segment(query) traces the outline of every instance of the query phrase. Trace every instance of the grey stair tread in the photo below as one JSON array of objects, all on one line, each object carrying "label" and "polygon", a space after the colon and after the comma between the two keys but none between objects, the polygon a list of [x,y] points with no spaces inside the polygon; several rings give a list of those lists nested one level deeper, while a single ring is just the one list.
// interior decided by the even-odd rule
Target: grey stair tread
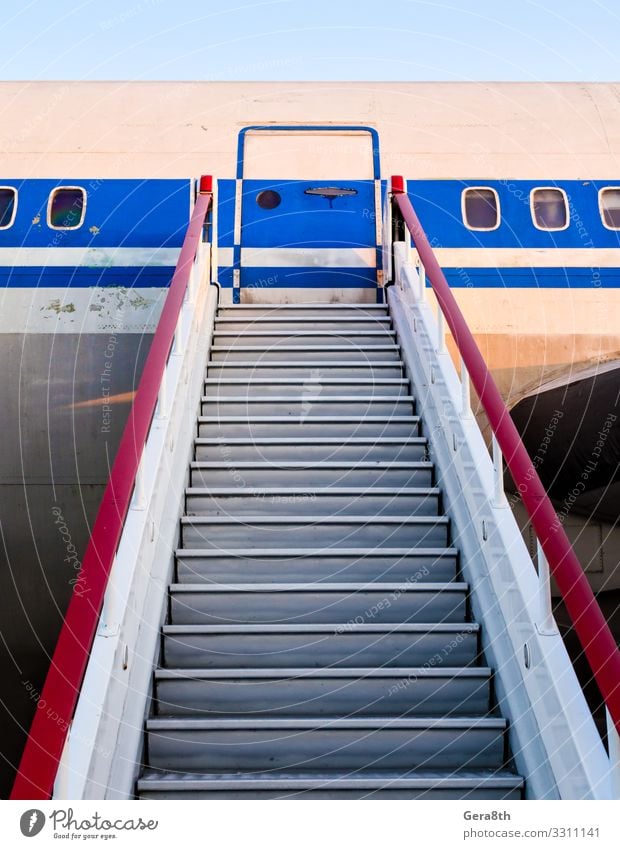
[{"label": "grey stair tread", "polygon": [[380,730],[387,729],[412,730],[436,728],[451,729],[481,728],[503,730],[507,729],[507,720],[502,717],[488,717],[484,716],[464,717],[376,718],[351,718],[327,717],[320,719],[289,718],[275,719],[251,719],[237,718],[233,719],[183,718],[173,717],[152,717],[147,720],[147,728],[151,730],[183,729],[188,730],[213,729],[222,730],[242,730],[253,731],[258,729],[269,730],[298,730],[321,729]]},{"label": "grey stair tread", "polygon": [[[254,424],[263,423],[279,423],[292,425],[314,423],[320,424],[331,423],[355,423],[359,424],[378,423],[396,423],[419,424],[420,420],[419,416],[394,414],[390,415],[371,415],[361,414],[353,415],[349,414],[336,416],[330,415],[291,415],[287,416],[267,415],[220,415],[198,416],[198,423],[233,423],[238,422]],[[285,401],[290,402],[291,398],[284,398]],[[393,401],[393,395],[387,399]],[[273,401],[272,397],[264,400]]]},{"label": "grey stair tread", "polygon": [[[256,484],[251,486],[204,486],[188,487],[184,490],[187,496],[212,494],[217,495],[232,495],[243,496],[262,493],[273,494],[306,494],[317,493],[323,495],[362,495],[366,494],[370,496],[387,495],[439,495],[441,491],[438,487],[418,487],[405,485],[399,486],[342,486],[310,484],[306,485],[300,484],[290,486],[270,485],[260,486]],[[279,471],[287,471],[286,467]]]},{"label": "grey stair tread", "polygon": [[262,718],[368,717],[375,718],[420,716],[425,718],[441,716],[491,716],[496,714],[490,710],[491,673],[489,669],[470,667],[425,670],[418,665],[395,663],[386,668],[352,668],[350,662],[335,668],[327,669],[302,667],[283,664],[278,669],[267,664],[261,669],[239,666],[236,671],[221,669],[211,676],[209,666],[174,666],[157,673],[154,678],[155,716],[191,715],[202,718],[227,718],[256,716]]},{"label": "grey stair tread", "polygon": [[184,773],[147,769],[138,782],[138,789],[155,784],[162,789],[175,789],[180,785],[188,789],[201,787],[207,784],[217,783],[223,790],[240,786],[249,788],[268,786],[277,789],[289,789],[311,787],[322,787],[336,785],[364,789],[372,789],[386,787],[415,788],[438,784],[447,784],[468,789],[491,784],[496,787],[517,788],[522,786],[523,778],[507,770],[496,771],[484,769],[451,771],[418,769],[405,773],[395,770],[359,770],[350,772],[324,771],[306,771],[238,772]]},{"label": "grey stair tread", "polygon": [[[367,495],[372,498],[382,495],[391,495],[404,498],[408,495],[439,495],[441,491],[438,487],[426,486],[410,486],[406,485],[398,486],[340,486],[313,484],[289,486],[270,485],[262,486],[255,484],[251,486],[190,486],[185,489],[185,495],[189,497],[197,495],[216,495],[223,496],[234,495],[240,498],[256,495],[289,495],[354,496]],[[279,469],[280,472],[288,469]]]},{"label": "grey stair tread", "polygon": [[217,309],[222,310],[236,311],[270,309],[279,310],[317,309],[326,310],[359,309],[362,310],[368,309],[387,310],[388,304],[379,304],[359,302],[340,302],[336,303],[315,301],[313,302],[289,303],[268,303],[229,305],[222,305]]},{"label": "grey stair tread", "polygon": [[[246,346],[240,345],[230,346],[213,344],[210,349],[213,352],[238,351],[251,352],[255,353],[264,352],[275,350],[279,353],[291,351],[293,352],[308,351],[323,351],[330,352],[339,351],[346,352],[350,351],[350,346],[325,344],[301,346],[282,346],[274,349],[270,346],[266,346],[250,345]],[[387,350],[396,352],[401,349],[397,343],[367,346],[364,351],[374,351]]]},{"label": "grey stair tread", "polygon": [[200,666],[211,669],[250,668],[333,668],[342,667],[379,668],[394,666],[433,666],[438,657],[452,657],[454,665],[464,667],[478,663],[480,626],[467,621],[401,622],[345,622],[345,615],[339,623],[295,622],[278,623],[268,622],[255,623],[205,622],[165,625],[163,629],[164,651],[164,665],[175,668],[193,668]]},{"label": "grey stair tread", "polygon": [[170,591],[176,593],[200,593],[204,594],[239,593],[287,593],[308,592],[325,593],[334,592],[338,593],[345,592],[352,594],[357,591],[368,591],[373,593],[388,592],[408,593],[449,592],[462,593],[467,591],[468,583],[452,582],[386,583],[284,583],[213,585],[201,583],[196,584],[188,583],[170,583]]},{"label": "grey stair tread", "polygon": [[[287,339],[297,336],[301,338],[306,338],[309,336],[332,336],[336,339],[342,339],[342,333],[337,330],[322,330],[318,328],[314,330],[254,330],[250,328],[246,330],[218,330],[217,327],[214,331],[214,336],[229,336],[236,340],[245,335],[250,336],[281,336]],[[347,330],[347,339],[351,336],[396,336],[396,331],[385,328],[378,330]]]},{"label": "grey stair tread", "polygon": [[[326,633],[333,634],[339,625],[319,623],[297,624],[288,624],[250,623],[248,624],[215,625],[189,624],[167,624],[162,627],[165,634],[213,634],[217,633],[236,634],[254,634],[275,633],[279,634],[312,633]],[[471,622],[457,623],[444,622],[418,623],[360,623],[352,622],[343,627],[343,633],[399,634],[404,633],[458,633],[479,634],[480,624]]]},{"label": "grey stair tread", "polygon": [[[299,360],[301,361],[288,360],[285,362],[275,362],[267,364],[269,368],[286,368],[299,366],[308,367],[316,366],[318,368],[344,367],[349,368],[361,367],[376,368],[394,368],[395,366],[393,362],[381,360],[375,361],[363,359],[362,360],[328,361],[330,362],[323,361]],[[246,367],[251,368],[262,367],[264,364],[257,360],[221,362],[210,360],[207,363],[207,368],[211,367],[222,368],[235,368]]]},{"label": "grey stair tread", "polygon": [[[264,315],[257,316],[252,320],[261,321],[307,321],[307,317],[303,316],[277,316]],[[216,321],[221,322],[236,322],[245,317],[238,315],[223,316],[218,313],[216,317]],[[353,320],[358,321],[362,320],[371,321],[379,320],[374,316],[366,316],[360,315],[359,317],[355,316]],[[382,311],[383,315],[378,319],[385,321],[390,319],[386,311]],[[324,320],[333,321],[335,317],[331,316]],[[339,318],[340,321],[346,321],[348,318]],[[313,320],[320,320],[320,317],[314,317]]]},{"label": "grey stair tread", "polygon": [[229,583],[267,583],[273,580],[326,582],[343,581],[349,582],[412,581],[425,576],[436,581],[451,581],[457,577],[458,557],[457,552],[443,551],[438,548],[425,554],[394,553],[383,555],[375,549],[364,550],[302,549],[235,549],[229,546],[212,549],[201,548],[198,543],[197,551],[209,551],[208,555],[203,556],[190,548],[176,552],[177,582],[182,583],[186,581],[224,584]]},{"label": "grey stair tread", "polygon": [[345,331],[347,324],[366,324],[370,326],[378,324],[390,326],[391,320],[389,315],[384,314],[377,316],[367,316],[363,315],[342,317],[317,315],[309,316],[288,316],[264,315],[252,317],[246,316],[216,316],[215,322],[216,332],[218,327],[225,327],[229,324],[239,324],[247,321],[248,328],[260,327],[261,324],[297,324],[302,325],[312,323],[320,324],[322,322],[330,323],[341,322]]},{"label": "grey stair tread", "polygon": [[327,515],[280,515],[271,517],[254,513],[243,516],[186,516],[181,519],[183,542],[191,547],[238,548],[242,546],[244,537],[251,532],[258,547],[286,547],[290,544],[298,546],[303,542],[310,547],[315,547],[318,534],[324,534],[330,545],[348,547],[353,543],[353,534],[360,533],[360,544],[371,547],[384,546],[389,547],[411,545],[417,536],[420,543],[430,547],[444,547],[449,545],[450,520],[446,517],[437,515],[373,514],[369,513],[365,515],[354,514],[333,516]]},{"label": "grey stair tread", "polygon": [[310,382],[309,378],[262,378],[253,376],[234,378],[205,378],[204,383],[211,385],[238,385],[242,386],[249,385],[290,385],[311,386],[315,383],[317,385],[337,385],[341,384],[345,386],[354,385],[380,385],[384,384],[395,385],[409,385],[409,380],[405,378],[378,378],[364,377],[330,378],[321,375]]},{"label": "grey stair tread", "polygon": [[[269,524],[267,523],[300,525],[315,524],[350,524],[357,523],[365,525],[369,524],[373,517],[369,516],[304,516],[277,516],[273,517],[259,516],[244,516],[242,523],[247,526],[254,524]],[[375,518],[382,524],[395,524],[399,525],[432,523],[437,524],[449,524],[449,518],[445,516],[398,516],[382,515]],[[182,516],[180,522],[190,524],[239,524],[239,520],[233,517],[223,516],[206,517],[198,516]]]},{"label": "grey stair tread", "polygon": [[[319,461],[312,464],[311,468],[344,469],[387,469],[391,470],[400,469],[433,469],[434,463],[427,461],[361,461],[357,462],[335,461]],[[191,468],[200,469],[211,469],[230,468],[230,462],[208,461],[191,461]],[[235,464],[234,469],[273,469],[273,463],[260,461],[243,461]],[[309,468],[306,462],[285,461],[278,468],[297,470],[305,470]]]},{"label": "grey stair tread", "polygon": [[202,396],[201,401],[212,403],[273,403],[284,402],[289,403],[293,402],[330,404],[352,402],[366,402],[370,403],[387,402],[391,403],[395,402],[402,403],[415,401],[415,397],[411,395],[334,395],[317,398],[309,392],[298,396],[258,395],[232,395],[228,396],[212,395]]},{"label": "grey stair tread", "polygon": [[458,549],[449,547],[439,548],[420,548],[384,548],[380,549],[362,548],[341,548],[337,550],[330,548],[320,548],[312,549],[300,548],[296,549],[290,548],[284,552],[280,549],[244,549],[224,550],[180,548],[175,551],[176,556],[185,558],[196,557],[209,557],[218,558],[224,556],[236,556],[240,558],[247,556],[254,558],[272,556],[285,557],[356,556],[375,556],[384,558],[395,557],[457,557]]},{"label": "grey stair tread", "polygon": [[397,437],[381,436],[377,438],[367,437],[352,437],[344,439],[340,437],[261,437],[199,437],[195,439],[195,444],[208,445],[253,445],[257,444],[274,445],[315,445],[319,444],[334,445],[375,445],[379,442],[383,444],[411,444],[422,445],[428,442],[427,437]]},{"label": "grey stair tread", "polygon": [[233,462],[236,469],[239,462],[269,463],[273,465],[306,464],[311,463],[316,465],[328,462],[348,464],[354,467],[362,462],[396,464],[410,462],[433,462],[429,459],[428,440],[424,437],[392,437],[378,433],[373,436],[315,436],[282,437],[257,435],[235,436],[201,436],[194,439],[195,462],[210,462],[225,465],[230,469]]},{"label": "grey stair tread", "polygon": [[158,668],[155,673],[156,679],[219,679],[223,680],[243,678],[262,679],[282,678],[286,679],[303,678],[342,678],[353,679],[406,677],[427,678],[477,678],[488,679],[491,675],[491,669],[486,667],[394,667],[377,669],[337,667],[335,668],[297,668],[221,669],[217,670],[194,668],[165,668]]},{"label": "grey stair tread", "polygon": [[268,349],[277,348],[280,341],[282,348],[290,348],[294,351],[299,351],[304,344],[310,344],[314,339],[315,345],[331,346],[340,341],[343,347],[356,351],[358,355],[374,342],[386,341],[396,345],[396,331],[385,328],[378,330],[348,330],[344,332],[340,330],[297,330],[291,328],[287,330],[215,330],[213,334],[214,343],[231,346],[235,348],[245,342],[248,347],[252,345],[259,345],[264,341]]},{"label": "grey stair tread", "polygon": [[412,487],[406,486],[394,487],[326,486],[309,485],[304,486],[300,484],[295,486],[254,486],[234,487],[228,486],[206,487],[188,487],[185,491],[186,495],[232,495],[241,496],[264,493],[269,494],[309,494],[338,495],[388,495],[403,496],[417,494],[439,495],[441,489],[433,487]]}]

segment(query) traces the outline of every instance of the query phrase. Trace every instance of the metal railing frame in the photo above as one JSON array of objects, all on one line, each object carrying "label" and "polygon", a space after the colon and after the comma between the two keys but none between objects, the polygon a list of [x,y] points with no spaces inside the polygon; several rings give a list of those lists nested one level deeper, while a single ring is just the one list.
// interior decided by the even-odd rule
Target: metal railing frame
[{"label": "metal railing frame", "polygon": [[496,506],[505,503],[504,486],[504,461],[511,474],[537,536],[538,556],[540,633],[558,633],[552,614],[550,577],[554,578],[596,682],[606,705],[610,760],[617,783],[620,766],[620,651],[582,568],[497,387],[454,296],[406,191],[404,178],[393,176],[390,187],[392,214],[397,228],[403,222],[413,241],[419,262],[420,291],[416,296],[422,301],[428,280],[438,302],[438,328],[437,351],[445,350],[445,321],[451,333],[460,358],[460,371],[462,390],[462,417],[471,417],[470,384],[474,387],[492,430]]},{"label": "metal railing frame", "polygon": [[201,176],[196,199],[175,270],[142,373],[137,391],[129,414],[82,562],[82,566],[65,615],[11,793],[10,799],[47,799],[51,797],[63,750],[78,700],[91,649],[100,618],[109,578],[120,542],[130,506],[139,502],[141,495],[141,460],[153,420],[167,405],[165,374],[168,361],[175,345],[181,342],[182,330],[181,313],[185,299],[191,296],[192,274],[195,259],[204,235],[213,198],[213,179],[209,176]]}]

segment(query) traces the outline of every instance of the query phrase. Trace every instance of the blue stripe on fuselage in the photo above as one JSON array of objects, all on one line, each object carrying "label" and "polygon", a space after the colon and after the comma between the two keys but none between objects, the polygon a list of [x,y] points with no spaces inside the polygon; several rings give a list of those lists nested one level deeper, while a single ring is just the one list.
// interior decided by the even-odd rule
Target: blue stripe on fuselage
[{"label": "blue stripe on fuselage", "polygon": [[[510,288],[581,289],[620,288],[620,268],[570,268],[554,267],[532,268],[456,268],[444,267],[444,272],[451,288]],[[427,280],[427,286],[431,285]]]},{"label": "blue stripe on fuselage", "polygon": [[115,286],[127,288],[168,288],[174,272],[174,267],[158,266],[156,267],[123,267],[101,268],[67,267],[0,267],[0,287],[9,288],[82,288]]}]

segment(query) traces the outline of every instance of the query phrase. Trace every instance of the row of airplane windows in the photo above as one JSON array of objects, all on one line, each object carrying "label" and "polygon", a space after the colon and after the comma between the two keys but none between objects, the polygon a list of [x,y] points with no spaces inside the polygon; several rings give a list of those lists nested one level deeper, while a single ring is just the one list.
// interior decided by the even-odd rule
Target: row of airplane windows
[{"label": "row of airplane windows", "polygon": [[[461,198],[461,207],[463,223],[468,229],[476,231],[494,231],[501,225],[500,198],[495,188],[478,186],[464,189]],[[530,192],[530,208],[533,224],[538,230],[559,231],[567,229],[570,223],[570,212],[568,198],[564,190],[556,187],[537,187]],[[50,194],[47,206],[47,224],[51,229],[64,230],[78,229],[84,222],[87,198],[86,189],[76,186],[56,187]],[[599,190],[598,197],[599,211],[603,225],[609,230],[620,230],[620,187],[606,187]],[[0,186],[0,229],[9,229],[13,224],[17,215],[18,193],[14,187]]]},{"label": "row of airplane windows", "polygon": [[[84,221],[87,199],[87,195],[84,188],[77,186],[56,187],[49,195],[47,207],[47,224],[51,229],[62,230],[72,230],[80,228]],[[0,230],[10,228],[14,224],[17,212],[18,202],[18,192],[16,188],[8,186],[0,186]]]},{"label": "row of airplane windows", "polygon": [[[479,186],[464,189],[461,198],[461,207],[463,223],[468,229],[476,231],[494,231],[501,225],[501,212],[499,196],[495,188]],[[537,229],[547,231],[561,231],[567,229],[570,223],[570,211],[568,198],[564,189],[555,187],[538,187],[531,190],[529,200],[532,222]],[[602,223],[608,230],[620,230],[620,186],[600,188],[598,195],[598,205]]]}]

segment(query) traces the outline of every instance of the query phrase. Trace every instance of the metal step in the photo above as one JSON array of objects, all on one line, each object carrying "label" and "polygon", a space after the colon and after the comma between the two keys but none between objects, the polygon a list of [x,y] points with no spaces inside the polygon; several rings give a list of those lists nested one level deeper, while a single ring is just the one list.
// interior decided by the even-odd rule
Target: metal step
[{"label": "metal step", "polygon": [[249,462],[286,463],[294,462],[303,463],[339,462],[358,463],[365,462],[386,463],[395,461],[402,462],[420,462],[426,460],[428,448],[426,437],[388,437],[381,435],[376,439],[354,436],[344,440],[337,437],[285,437],[237,438],[233,437],[199,438],[195,440],[195,461],[208,462],[245,463]]},{"label": "metal step", "polygon": [[295,511],[310,511],[316,516],[328,516],[367,515],[374,518],[383,514],[409,516],[420,514],[426,516],[439,514],[440,489],[436,488],[410,487],[391,488],[378,486],[356,487],[326,486],[322,488],[302,487],[253,487],[240,484],[236,487],[202,487],[188,488],[185,494],[186,516],[202,516],[267,517],[288,516]]},{"label": "metal step", "polygon": [[245,438],[276,437],[288,438],[333,437],[347,440],[352,437],[371,437],[379,441],[382,437],[406,437],[419,435],[420,420],[418,416],[410,415],[367,415],[362,418],[358,415],[350,416],[321,415],[315,413],[307,415],[252,415],[224,415],[200,416],[198,420],[198,436],[202,438]]},{"label": "metal step", "polygon": [[500,768],[504,761],[506,722],[502,718],[474,718],[364,719],[277,719],[271,720],[235,719],[154,718],[147,721],[147,743],[150,766],[159,769],[188,771],[223,770],[356,769],[376,768],[409,770],[413,768],[455,769],[464,768]]},{"label": "metal step", "polygon": [[234,362],[252,360],[258,365],[275,362],[299,361],[306,359],[313,362],[320,361],[330,362],[335,361],[341,362],[350,360],[356,362],[363,358],[373,362],[384,361],[402,366],[399,346],[394,342],[383,343],[375,341],[359,350],[357,346],[341,344],[322,344],[300,343],[293,346],[281,344],[277,346],[266,343],[252,345],[245,339],[242,344],[213,343],[210,352],[212,362]]},{"label": "metal step", "polygon": [[403,366],[397,362],[369,361],[362,358],[348,362],[320,361],[322,360],[268,362],[264,363],[254,360],[245,361],[215,362],[211,360],[207,363],[206,376],[209,378],[226,380],[230,378],[278,378],[282,377],[302,379],[314,377],[318,369],[322,378],[362,378],[372,382],[385,379],[397,379],[403,377]]},{"label": "metal step", "polygon": [[393,667],[389,669],[372,670],[353,668],[325,669],[206,670],[202,669],[158,669],[155,674],[154,691],[157,715],[162,715],[242,718],[252,716],[262,719],[274,717],[339,717],[471,716],[488,713],[490,706],[490,689],[491,673],[488,668],[422,668]]},{"label": "metal step", "polygon": [[220,549],[247,548],[249,540],[255,548],[273,548],[284,549],[304,547],[315,548],[318,539],[324,546],[349,548],[353,545],[366,548],[385,547],[446,547],[448,543],[449,521],[445,516],[418,517],[388,516],[373,517],[365,516],[329,517],[308,515],[283,517],[246,517],[242,520],[231,517],[181,517],[182,547]]},{"label": "metal step", "polygon": [[336,395],[329,397],[324,397],[311,385],[306,392],[298,395],[247,395],[227,396],[207,395],[201,399],[201,416],[235,416],[244,415],[252,418],[265,415],[278,416],[292,416],[321,415],[356,416],[360,417],[381,415],[388,416],[412,414],[414,402],[413,396],[405,394],[399,396],[379,395]]},{"label": "metal step", "polygon": [[326,315],[337,316],[342,319],[351,317],[366,316],[384,316],[388,314],[388,304],[361,303],[343,304],[319,303],[309,304],[246,304],[220,308],[217,314],[218,318],[252,317],[263,316],[301,316]]},{"label": "metal step", "polygon": [[342,378],[334,378],[322,375],[318,368],[305,381],[299,378],[270,377],[268,378],[256,377],[252,374],[243,378],[207,378],[204,382],[205,395],[246,397],[256,395],[265,397],[272,396],[292,396],[308,398],[312,400],[316,397],[324,398],[328,396],[357,395],[370,397],[377,396],[409,396],[409,380],[402,378],[380,378],[373,380],[352,377]]},{"label": "metal step", "polygon": [[261,799],[348,800],[371,799],[402,800],[462,800],[473,801],[494,800],[515,801],[522,798],[523,780],[508,770],[472,770],[444,771],[422,769],[402,771],[377,771],[362,769],[349,773],[330,771],[311,771],[251,773],[174,773],[149,770],[138,780],[137,789],[139,798],[147,800],[172,799],[214,799],[237,800]]},{"label": "metal step", "polygon": [[356,463],[341,463],[331,460],[307,463],[291,461],[278,463],[259,462],[242,462],[231,458],[227,463],[198,461],[191,462],[190,471],[190,487],[236,486],[238,493],[239,487],[264,487],[302,485],[303,488],[324,486],[347,487],[389,487],[400,488],[408,486],[432,487],[434,465],[428,461],[406,462],[373,462],[362,460]]},{"label": "metal step", "polygon": [[274,549],[243,549],[229,552],[204,549],[179,549],[176,553],[177,582],[197,583],[201,581],[218,584],[281,583],[285,577],[288,582],[350,582],[357,583],[384,582],[416,582],[422,580],[437,582],[447,582],[455,579],[457,567],[457,549],[350,549],[291,549],[285,552]]},{"label": "metal step", "polygon": [[223,669],[254,668],[329,668],[350,667],[383,668],[409,666],[439,667],[443,665],[466,666],[475,663],[479,650],[479,626],[474,623],[409,623],[387,624],[349,622],[340,624],[268,625],[164,625],[163,630],[163,660],[166,667]]},{"label": "metal step", "polygon": [[260,345],[271,348],[306,346],[311,345],[316,346],[335,345],[345,347],[355,351],[358,357],[365,352],[368,346],[395,343],[396,339],[395,331],[387,329],[363,330],[339,331],[319,330],[302,330],[262,331],[258,330],[236,331],[215,331],[213,337],[213,345],[234,347],[241,346],[255,346]]},{"label": "metal step", "polygon": [[383,330],[391,330],[391,318],[386,314],[367,316],[362,315],[346,317],[319,314],[311,316],[260,316],[240,317],[228,316],[215,318],[215,332],[234,332],[241,333],[258,331],[263,332],[301,331],[305,332],[314,331],[329,331],[345,334],[350,331]]},{"label": "metal step", "polygon": [[170,622],[174,624],[298,624],[308,623],[337,625],[349,622],[403,623],[408,622],[464,622],[467,614],[466,595],[468,586],[462,582],[405,584],[401,583],[337,584],[299,584],[276,583],[227,586],[183,583],[170,585]]}]

